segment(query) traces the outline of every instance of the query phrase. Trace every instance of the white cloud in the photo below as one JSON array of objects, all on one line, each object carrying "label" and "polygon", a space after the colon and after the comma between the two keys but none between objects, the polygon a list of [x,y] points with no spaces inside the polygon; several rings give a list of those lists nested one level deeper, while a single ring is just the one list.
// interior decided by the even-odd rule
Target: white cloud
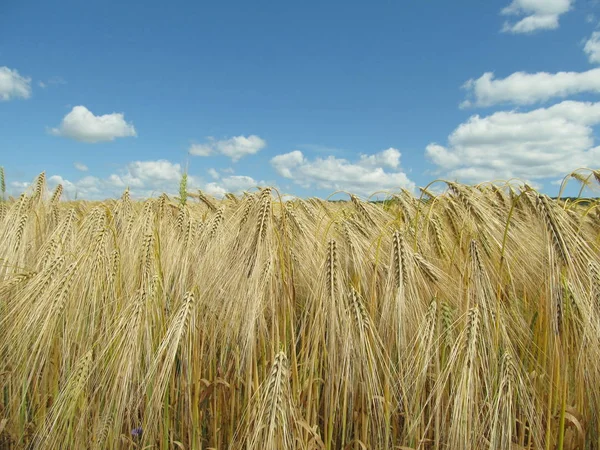
[{"label": "white cloud", "polygon": [[96,116],[84,106],[75,106],[63,119],[61,125],[57,128],[53,128],[49,131],[55,135],[70,138],[81,142],[94,143],[106,141],[113,141],[115,138],[137,136],[136,131],[133,125],[126,122],[122,113],[115,113]]},{"label": "white cloud", "polygon": [[229,191],[218,183],[211,182],[206,185],[203,190],[205,192],[212,196],[219,198],[221,198]]},{"label": "white cloud", "polygon": [[235,162],[247,155],[255,154],[266,146],[266,142],[258,136],[254,135],[248,136],[236,136],[229,139],[221,140],[210,139],[208,143],[202,144],[192,144],[189,149],[189,153],[196,156],[209,156],[215,154],[222,154],[231,158]]},{"label": "white cloud", "polygon": [[600,147],[594,147],[593,126],[600,124],[600,102],[596,103],[569,101],[564,101],[556,105],[527,112],[506,111],[498,112],[486,117],[475,115],[457,127],[449,137],[447,148],[433,143],[427,146],[426,155],[448,177],[470,182],[510,178],[514,177],[533,180],[563,175],[579,167],[596,166],[600,158]]},{"label": "white cloud", "polygon": [[295,178],[291,171],[295,168],[302,165],[305,160],[304,156],[301,151],[297,150],[285,154],[277,155],[271,159],[271,164],[280,175],[286,178]]},{"label": "white cloud", "polygon": [[85,176],[85,177],[81,179],[78,181],[78,185],[83,188],[95,188],[100,180],[96,177],[90,176]]},{"label": "white cloud", "polygon": [[[183,174],[182,165],[165,160],[152,160],[150,161],[132,161],[115,172],[104,178],[85,176],[79,179],[69,179],[57,174],[48,177],[48,185],[52,189],[59,184],[63,185],[65,199],[79,199],[102,200],[109,198],[118,198],[126,188],[129,188],[132,198],[143,198],[156,197],[164,192],[171,196],[177,196],[179,191],[179,183]],[[263,181],[259,182],[248,176],[226,176],[215,182],[205,182],[201,179],[188,173],[188,191],[194,191],[200,189],[214,196],[221,197],[228,192],[239,194],[258,185],[263,186],[269,184]],[[9,186],[12,195],[18,195],[30,186],[29,182],[14,181]]]},{"label": "white cloud", "polygon": [[220,177],[219,173],[213,168],[209,168],[207,172],[208,172],[210,176],[214,179],[219,179]]},{"label": "white cloud", "polygon": [[460,159],[458,155],[454,152],[450,152],[444,147],[434,143],[430,143],[426,148],[427,156],[437,165],[444,168],[452,168],[458,166],[460,163]]},{"label": "white cloud", "polygon": [[265,183],[261,181],[260,183],[248,176],[228,176],[230,177],[225,177],[217,183],[213,182],[206,184],[203,190],[209,194],[218,197],[222,197],[229,192],[236,194],[240,194],[259,185],[264,185]]},{"label": "white cloud", "polygon": [[570,10],[576,0],[514,0],[500,12],[504,15],[525,16],[521,20],[512,23],[508,21],[504,23],[502,31],[513,33],[530,33],[541,30],[551,30],[559,27],[559,17]]},{"label": "white cloud", "polygon": [[209,145],[199,144],[192,144],[189,149],[188,151],[191,155],[200,156],[209,156],[213,154],[214,153],[214,149]]},{"label": "white cloud", "polygon": [[584,48],[584,52],[587,54],[589,62],[597,64],[600,63],[600,32],[596,31],[591,34],[591,35],[585,43]]},{"label": "white cloud", "polygon": [[378,167],[387,167],[395,169],[399,167],[401,154],[398,150],[393,148],[388,149],[373,155],[360,155],[360,160],[359,164],[363,166],[367,166],[375,168]]},{"label": "white cloud", "polygon": [[484,73],[480,78],[467,81],[463,87],[467,92],[468,99],[462,103],[460,107],[479,106],[485,107],[505,103],[511,103],[519,105],[528,105],[549,100],[554,97],[564,98],[570,95],[587,92],[600,93],[600,67],[583,72],[564,72],[552,73],[542,72],[534,73],[516,72],[503,79],[495,79],[493,73],[489,72]]},{"label": "white cloud", "polygon": [[88,167],[84,164],[83,163],[75,162],[74,165],[74,167],[78,170],[83,172],[88,171]]},{"label": "white cloud", "polygon": [[127,164],[128,174],[137,179],[145,181],[150,180],[158,181],[179,182],[182,176],[182,172],[180,164],[174,164],[166,160],[159,160],[155,161],[135,161]]},{"label": "white cloud", "polygon": [[[120,188],[130,187],[132,194],[141,197],[148,197],[165,192],[172,194],[178,191],[179,186],[183,173],[181,165],[165,160],[157,160],[153,161],[135,161],[128,163],[126,167],[117,173],[109,176],[108,181],[113,185]],[[198,185],[198,180],[194,177],[188,174],[187,184],[189,189],[195,189]]]},{"label": "white cloud", "polygon": [[63,186],[63,190],[72,200],[77,194],[77,187],[75,184],[59,175],[51,175],[47,180],[48,186],[53,188],[59,184]]},{"label": "white cloud", "polygon": [[0,101],[7,101],[17,98],[28,99],[31,95],[31,78],[21,76],[17,70],[11,69],[5,66],[0,67]]},{"label": "white cloud", "polygon": [[[380,190],[396,190],[400,188],[414,189],[414,184],[400,168],[400,151],[391,148],[372,155],[361,155],[356,163],[332,156],[323,159],[319,157],[309,160],[298,150],[276,156],[271,159],[271,163],[278,174],[295,182],[305,187],[317,186],[318,188],[332,190],[345,190],[354,193],[368,195]],[[384,167],[394,170],[385,171]]]},{"label": "white cloud", "polygon": [[[87,176],[81,179],[76,182],[72,182],[59,175],[53,175],[48,178],[48,184],[50,187],[54,187],[60,183],[63,187],[63,191],[69,199],[81,198],[100,199],[109,195],[107,189],[108,187],[104,181],[98,178],[90,176]],[[116,191],[114,195],[118,195]]]},{"label": "white cloud", "polygon": [[31,184],[30,182],[12,181],[10,184],[11,187],[22,190],[26,189]]},{"label": "white cloud", "polygon": [[[159,195],[162,191],[174,196],[178,192],[179,184],[183,172],[180,164],[175,164],[165,160],[157,160],[155,161],[135,161],[131,162],[121,169],[105,178],[87,176],[75,181],[68,180],[59,175],[54,175],[48,178],[48,182],[51,187],[62,184],[67,198],[73,199],[76,195],[78,198],[95,199],[116,198],[129,186],[132,197],[143,198]],[[188,176],[188,188],[194,189],[200,185],[198,179],[192,176]]]}]

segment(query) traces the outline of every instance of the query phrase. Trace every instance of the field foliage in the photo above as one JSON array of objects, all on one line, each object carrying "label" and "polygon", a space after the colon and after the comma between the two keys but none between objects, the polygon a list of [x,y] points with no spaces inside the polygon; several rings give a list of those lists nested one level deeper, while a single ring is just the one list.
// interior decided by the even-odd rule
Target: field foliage
[{"label": "field foliage", "polygon": [[[62,187],[48,193],[42,173],[24,195],[0,201],[0,448],[73,449],[405,449],[600,449],[600,209],[598,200],[552,199],[525,185],[436,183],[442,194],[423,189],[420,198],[401,190],[380,204],[349,196],[345,202],[330,202],[314,198],[283,200],[275,190],[265,188],[219,200],[187,190],[184,179],[179,196],[132,201],[127,190],[120,199],[98,202],[61,200]],[[566,182],[598,185],[600,172],[582,170],[567,177]]]}]

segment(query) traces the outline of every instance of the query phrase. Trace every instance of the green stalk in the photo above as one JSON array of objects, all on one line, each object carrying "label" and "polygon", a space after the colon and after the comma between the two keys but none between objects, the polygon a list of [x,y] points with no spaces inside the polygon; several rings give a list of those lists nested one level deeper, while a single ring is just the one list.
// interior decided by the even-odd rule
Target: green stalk
[{"label": "green stalk", "polygon": [[6,186],[5,179],[5,174],[4,167],[0,166],[0,190],[2,193],[2,201],[5,201]]}]

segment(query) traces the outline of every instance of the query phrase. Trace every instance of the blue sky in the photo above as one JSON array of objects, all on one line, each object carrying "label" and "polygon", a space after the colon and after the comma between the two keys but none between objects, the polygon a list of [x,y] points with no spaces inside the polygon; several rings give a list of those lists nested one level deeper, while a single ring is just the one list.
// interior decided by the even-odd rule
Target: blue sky
[{"label": "blue sky", "polygon": [[366,195],[376,191],[423,186],[438,177],[472,183],[493,179],[521,178],[552,194],[557,191],[556,181],[571,170],[584,166],[597,168],[600,154],[594,128],[600,123],[600,32],[600,6],[596,0],[402,1],[207,2],[105,1],[101,2],[9,0],[0,5],[0,165],[4,165],[10,190],[16,194],[41,171],[46,171],[50,184],[62,183],[69,197],[102,198],[119,195],[128,185],[138,197],[177,191],[177,181],[186,166],[193,186],[218,196],[268,183],[289,194],[326,196],[338,189]]}]

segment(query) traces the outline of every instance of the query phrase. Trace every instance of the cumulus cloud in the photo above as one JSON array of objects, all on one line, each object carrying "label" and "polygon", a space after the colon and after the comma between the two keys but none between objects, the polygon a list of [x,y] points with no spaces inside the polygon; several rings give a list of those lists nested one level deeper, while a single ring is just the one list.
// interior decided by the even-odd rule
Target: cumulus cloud
[{"label": "cumulus cloud", "polygon": [[596,31],[591,34],[591,35],[585,43],[584,47],[584,51],[587,55],[590,63],[596,64],[600,63],[600,32]]},{"label": "cumulus cloud", "polygon": [[575,0],[513,0],[508,6],[501,10],[502,15],[524,17],[516,22],[506,21],[503,26],[502,31],[516,34],[521,33],[530,33],[542,30],[551,30],[559,27],[559,17],[570,10]]},{"label": "cumulus cloud", "polygon": [[292,174],[292,170],[300,166],[304,163],[305,159],[303,154],[300,150],[296,150],[285,154],[277,155],[271,159],[271,164],[280,175],[286,178],[292,179],[295,176]]},{"label": "cumulus cloud", "polygon": [[[555,97],[564,98],[571,95],[588,92],[595,93],[600,93],[600,67],[583,72],[564,72],[552,73],[542,72],[534,73],[516,72],[503,79],[495,79],[493,73],[489,72],[484,73],[480,78],[467,81],[463,87],[467,92],[468,99],[461,103],[461,107],[478,106],[485,107],[498,104],[509,103],[520,105],[530,105],[536,103],[543,102]],[[600,53],[600,42],[598,49]]]},{"label": "cumulus cloud", "polygon": [[202,144],[192,144],[189,149],[189,153],[196,156],[209,156],[215,154],[222,154],[231,158],[235,162],[247,155],[255,154],[266,146],[266,141],[254,134],[249,136],[237,136],[223,140],[218,140],[210,139],[209,142]]},{"label": "cumulus cloud", "polygon": [[208,172],[210,176],[214,179],[218,179],[220,178],[220,174],[213,168],[209,168],[207,172]]},{"label": "cumulus cloud", "polygon": [[63,119],[59,127],[50,129],[50,132],[55,135],[73,139],[81,142],[92,143],[111,141],[117,138],[124,137],[132,137],[137,135],[135,128],[131,123],[126,122],[123,113],[114,113],[96,116],[84,106],[75,106]]},{"label": "cumulus cloud", "polygon": [[561,176],[579,167],[595,167],[600,159],[600,147],[594,147],[593,126],[600,124],[600,103],[564,101],[547,108],[542,108],[527,112],[506,111],[498,112],[486,117],[475,115],[456,128],[449,137],[447,147],[433,143],[427,146],[426,155],[446,176],[469,182],[476,182],[497,179],[508,179],[514,177],[533,180]]},{"label": "cumulus cloud", "polygon": [[75,162],[74,165],[74,167],[78,170],[83,172],[88,171],[88,167],[84,164],[83,163]]},{"label": "cumulus cloud", "polygon": [[400,164],[400,160],[401,154],[398,150],[393,148],[388,149],[383,151],[376,154],[370,155],[360,155],[360,159],[359,163],[361,166],[377,168],[378,167],[386,167],[394,169],[398,168]]},{"label": "cumulus cloud", "polygon": [[215,153],[214,149],[211,145],[201,144],[192,144],[189,149],[188,151],[191,155],[198,156],[205,156],[203,157],[209,156]]},{"label": "cumulus cloud", "polygon": [[370,155],[361,155],[357,161],[353,163],[345,159],[330,156],[326,158],[318,157],[312,160],[305,157],[301,151],[297,150],[271,158],[271,164],[278,174],[293,181],[298,184],[307,187],[315,186],[322,189],[335,190],[344,190],[363,195],[368,195],[381,190],[396,190],[400,188],[414,189],[415,185],[400,168],[400,151],[392,148]]},{"label": "cumulus cloud", "polygon": [[87,176],[75,182],[71,182],[70,180],[66,179],[59,175],[53,175],[48,178],[48,185],[53,188],[59,184],[63,185],[63,191],[69,199],[82,198],[101,198],[104,192],[108,192],[104,189],[107,187],[103,181],[95,177]]},{"label": "cumulus cloud", "polygon": [[13,181],[8,185],[13,188],[14,188],[13,193],[19,194],[24,190],[28,188],[31,184],[30,182],[17,181]]},{"label": "cumulus cloud", "polygon": [[240,194],[259,185],[264,185],[265,183],[261,181],[260,183],[248,176],[237,176],[235,175],[222,178],[219,182],[213,182],[206,184],[203,190],[209,194],[218,197],[222,197],[227,193]]},{"label": "cumulus cloud", "polygon": [[[143,198],[156,197],[164,192],[171,196],[178,196],[179,184],[184,171],[182,165],[165,160],[150,160],[148,161],[132,161],[106,177],[98,177],[88,175],[78,179],[69,179],[58,174],[54,174],[48,177],[48,186],[53,189],[60,183],[63,187],[65,199],[77,199],[101,200],[119,197],[126,188],[130,188],[130,193],[133,198]],[[239,194],[258,185],[263,186],[269,184],[263,181],[259,182],[248,176],[225,176],[214,182],[207,182],[188,173],[188,191],[200,189],[216,197],[220,197],[229,192]],[[30,186],[29,182],[15,181],[9,185],[10,191],[14,196],[19,194]]]},{"label": "cumulus cloud", "polygon": [[[73,181],[58,175],[53,175],[48,178],[48,182],[51,187],[62,184],[67,198],[78,198],[95,199],[116,198],[128,187],[133,197],[142,198],[155,196],[163,192],[174,195],[178,192],[179,182],[183,173],[181,165],[165,160],[155,160],[153,161],[132,161],[116,172],[104,178],[89,176]],[[188,186],[192,189],[199,187],[199,180],[192,176],[188,176]]]},{"label": "cumulus cloud", "polygon": [[0,101],[7,101],[18,98],[26,99],[31,96],[31,78],[20,75],[18,71],[4,66],[0,68]]},{"label": "cumulus cloud", "polygon": [[159,160],[155,161],[135,161],[128,164],[127,169],[127,176],[144,181],[151,180],[155,181],[178,182],[181,178],[182,174],[181,165],[172,163],[166,160]]}]

